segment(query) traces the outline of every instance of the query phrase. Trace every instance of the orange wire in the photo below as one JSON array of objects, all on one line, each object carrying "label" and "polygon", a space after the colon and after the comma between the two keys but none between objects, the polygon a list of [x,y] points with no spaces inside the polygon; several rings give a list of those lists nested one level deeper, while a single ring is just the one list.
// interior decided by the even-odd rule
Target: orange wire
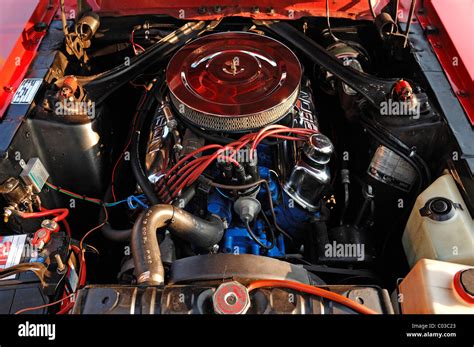
[{"label": "orange wire", "polygon": [[83,245],[85,239],[93,232],[101,228],[107,223],[108,219],[108,213],[107,208],[103,205],[102,204],[103,211],[104,209],[105,215],[104,220],[98,225],[89,230],[81,239],[79,244],[79,248],[82,250],[84,250]]},{"label": "orange wire", "polygon": [[56,304],[60,303],[65,300],[68,299],[74,295],[74,293],[71,294],[61,299],[48,304],[41,305],[33,307],[30,307],[18,310],[19,311],[15,312],[15,315],[25,312],[39,309],[56,305]]},{"label": "orange wire", "polygon": [[296,290],[321,297],[338,303],[354,310],[360,313],[365,314],[379,314],[379,313],[360,304],[354,301],[339,294],[320,288],[309,285],[287,280],[259,280],[251,283],[247,288],[249,292],[259,288],[266,287],[276,287],[292,289]]}]

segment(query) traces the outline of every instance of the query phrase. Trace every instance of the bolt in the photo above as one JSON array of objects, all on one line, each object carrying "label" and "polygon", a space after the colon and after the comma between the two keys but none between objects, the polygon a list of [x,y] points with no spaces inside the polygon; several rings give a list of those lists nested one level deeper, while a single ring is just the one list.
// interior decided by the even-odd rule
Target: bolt
[{"label": "bolt", "polygon": [[52,220],[46,219],[41,222],[41,227],[45,229],[47,229],[51,231],[56,231],[58,228],[58,223]]},{"label": "bolt", "polygon": [[217,5],[214,7],[214,12],[216,13],[220,13],[222,10],[221,6]]},{"label": "bolt", "polygon": [[61,258],[60,254],[56,253],[55,256],[56,261],[58,266],[57,269],[58,273],[62,273],[64,272],[66,268]]},{"label": "bolt", "polygon": [[460,97],[465,98],[469,96],[469,93],[466,91],[464,90],[460,90],[456,92],[456,95]]},{"label": "bolt", "polygon": [[34,30],[37,32],[42,32],[46,31],[47,27],[47,24],[44,22],[39,22],[35,24],[34,25]]},{"label": "bolt", "polygon": [[260,11],[259,7],[255,6],[253,8],[252,6],[251,12],[254,14],[258,14]]},{"label": "bolt", "polygon": [[13,213],[11,209],[9,208],[5,208],[4,211],[4,223],[8,223],[9,218],[12,214]]}]

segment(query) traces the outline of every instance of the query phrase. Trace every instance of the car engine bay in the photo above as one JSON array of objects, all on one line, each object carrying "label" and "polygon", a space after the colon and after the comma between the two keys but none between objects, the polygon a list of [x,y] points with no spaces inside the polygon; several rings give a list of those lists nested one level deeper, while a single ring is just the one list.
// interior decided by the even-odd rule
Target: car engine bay
[{"label": "car engine bay", "polygon": [[[398,292],[400,282],[419,259],[426,258],[474,266],[472,199],[463,187],[473,185],[460,170],[461,161],[452,156],[460,151],[436,97],[402,31],[392,19],[379,17],[374,21],[311,17],[290,21],[255,20],[238,16],[209,21],[187,21],[159,15],[108,17],[89,11],[75,21],[64,18],[53,21],[31,71],[45,71],[44,77],[36,78],[34,72],[23,87],[26,95],[36,88],[31,109],[12,103],[24,117],[0,162],[0,206],[5,221],[0,228],[0,265],[0,311],[10,313],[60,300],[60,304],[27,311],[31,313],[121,314],[158,313],[299,313],[303,314],[392,313],[401,311],[390,294]],[[429,246],[420,229],[441,232],[445,222],[456,233],[456,254],[450,242],[435,240]],[[26,256],[16,251],[27,246],[33,251]]]}]

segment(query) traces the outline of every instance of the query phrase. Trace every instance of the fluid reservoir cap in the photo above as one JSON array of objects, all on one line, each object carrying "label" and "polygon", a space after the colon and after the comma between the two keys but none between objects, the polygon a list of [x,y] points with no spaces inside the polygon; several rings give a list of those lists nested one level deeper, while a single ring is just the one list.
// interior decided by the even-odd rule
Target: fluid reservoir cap
[{"label": "fluid reservoir cap", "polygon": [[432,213],[441,214],[446,214],[450,212],[451,206],[448,202],[443,199],[438,199],[434,201],[433,201],[431,205],[431,210],[434,212]]},{"label": "fluid reservoir cap", "polygon": [[469,269],[460,271],[455,274],[453,282],[455,290],[457,293],[466,303],[474,305],[474,267]]},{"label": "fluid reservoir cap", "polygon": [[462,205],[455,203],[448,199],[443,197],[435,197],[428,200],[425,204],[420,210],[421,216],[429,218],[436,221],[446,221],[454,217],[457,208],[462,210]]},{"label": "fluid reservoir cap", "polygon": [[247,288],[243,285],[235,281],[227,282],[220,285],[215,292],[213,296],[213,305],[215,313],[220,314],[245,314],[250,306],[250,299]]},{"label": "fluid reservoir cap", "polygon": [[328,137],[320,133],[312,135],[307,142],[303,145],[303,152],[305,156],[307,164],[311,165],[314,164],[319,165],[323,165],[328,163],[333,152],[334,148],[332,143]]}]

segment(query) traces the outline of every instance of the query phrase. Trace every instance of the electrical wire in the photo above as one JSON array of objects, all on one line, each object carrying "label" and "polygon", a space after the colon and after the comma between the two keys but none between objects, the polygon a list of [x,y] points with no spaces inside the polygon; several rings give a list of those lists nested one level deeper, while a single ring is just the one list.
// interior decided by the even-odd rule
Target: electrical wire
[{"label": "electrical wire", "polygon": [[[103,222],[90,230],[84,235],[80,241],[79,247],[75,246],[70,246],[75,254],[78,255],[80,264],[78,278],[78,284],[76,290],[72,293],[68,295],[61,299],[49,304],[32,307],[19,310],[14,314],[17,314],[29,311],[51,306],[61,303],[65,300],[72,298],[76,294],[77,290],[84,286],[86,282],[86,269],[85,250],[83,246],[85,240],[90,234],[96,230],[101,228],[107,223],[108,217],[108,213],[106,208],[103,204],[103,206],[105,213],[105,217]],[[69,312],[72,308],[75,302],[71,301],[61,308],[56,314],[65,314]]]},{"label": "electrical wire", "polygon": [[82,195],[77,194],[63,188],[61,188],[49,182],[46,182],[46,185],[50,188],[61,193],[79,200],[82,200],[90,202],[101,206],[102,202],[100,199],[92,198]]},{"label": "electrical wire", "polygon": [[269,229],[270,235],[272,242],[270,243],[274,246],[272,248],[276,245],[276,241],[277,241],[275,234],[273,231],[273,228],[269,220],[264,211],[260,211],[260,213],[262,216],[262,217]]},{"label": "electrical wire", "polygon": [[371,309],[352,300],[341,295],[322,288],[316,287],[306,284],[285,280],[260,280],[252,282],[247,286],[248,292],[261,288],[267,287],[271,287],[286,288],[295,290],[317,296],[321,297],[334,302],[338,303],[355,311],[362,314],[377,314],[379,313]]},{"label": "electrical wire", "polygon": [[[71,295],[72,295],[78,292],[76,291],[80,289],[86,284],[86,265],[85,258],[82,257],[82,253],[78,246],[71,245],[71,249],[72,251],[77,257],[79,261],[79,265],[78,282],[77,286]],[[56,314],[59,315],[66,314],[72,309],[74,305],[74,300],[69,300],[71,301],[62,307],[60,309]]]},{"label": "electrical wire", "polygon": [[111,181],[112,191],[112,195],[114,202],[118,200],[116,198],[114,185],[115,181],[115,174],[119,164],[122,160],[126,151],[127,151],[130,146],[132,142],[134,131],[136,124],[137,119],[143,105],[147,97],[147,94],[148,90],[146,87],[139,102],[135,113],[133,117],[131,126],[131,130],[129,134],[127,142],[120,155],[115,163],[114,168],[113,166]]},{"label": "electrical wire", "polygon": [[[48,304],[25,308],[18,311],[14,314],[19,314],[25,312],[31,311],[56,305],[74,297],[78,289],[82,288],[86,282],[86,269],[85,250],[83,247],[84,240],[94,231],[102,227],[106,223],[108,219],[108,215],[106,207],[103,205],[105,213],[105,218],[103,222],[99,225],[93,228],[86,233],[82,238],[80,242],[79,247],[71,245],[71,250],[78,256],[79,262],[78,284],[75,291],[61,299]],[[56,314],[65,314],[69,312],[74,305],[74,301],[70,301],[64,306],[60,308]],[[39,278],[43,281],[40,272],[37,271],[36,268],[32,267],[35,263],[31,263],[26,265],[24,270],[32,271],[37,274]],[[53,212],[56,210],[47,210],[42,212]],[[67,225],[68,225],[65,219],[61,221]],[[13,269],[9,268],[9,272]],[[45,267],[42,271],[46,271]],[[38,264],[43,265],[45,264],[38,263]],[[43,269],[41,266],[39,269]],[[37,213],[40,214],[41,212]]]},{"label": "electrical wire", "polygon": [[253,240],[255,242],[262,248],[267,249],[265,250],[270,250],[274,247],[275,243],[275,242],[274,238],[270,243],[270,245],[267,245],[262,242],[255,234],[252,230],[250,226],[248,221],[245,221],[244,224],[247,231],[249,235]]},{"label": "electrical wire", "polygon": [[142,196],[131,196],[126,200],[129,208],[133,210],[138,208],[139,206],[145,209],[147,209],[149,206],[140,200],[140,198],[144,198],[144,195],[140,195]]},{"label": "electrical wire", "polygon": [[113,202],[105,202],[100,199],[87,197],[88,196],[81,195],[62,188],[60,188],[46,181],[46,185],[56,191],[79,200],[87,201],[88,202],[93,203],[99,206],[112,207],[129,202],[129,199],[133,199],[137,198],[140,199],[144,198],[144,195],[134,195],[130,196],[126,199],[121,200]]},{"label": "electrical wire", "polygon": [[[59,315],[67,314],[74,306],[74,301],[69,300],[71,301],[68,303],[59,310],[56,314]],[[74,297],[75,293],[72,293],[71,296]]]},{"label": "electrical wire", "polygon": [[[268,137],[293,141],[304,141],[317,132],[316,130],[299,128],[291,128],[281,125],[269,125],[258,132],[244,135],[239,139],[223,146],[218,144],[207,145],[190,153],[176,163],[172,168],[167,171],[163,177],[158,183],[158,191],[157,195],[160,200],[166,203],[171,203],[181,192],[194,183],[215,160],[231,163],[239,168],[240,164],[235,158],[239,151],[248,145],[250,152],[250,159],[254,157],[258,145]],[[211,149],[215,149],[214,153],[196,158],[195,156]]]},{"label": "electrical wire", "polygon": [[72,232],[70,227],[69,224],[66,219],[65,219],[61,221],[63,225],[67,235],[70,237],[72,236]]},{"label": "electrical wire", "polygon": [[0,269],[0,279],[2,279],[16,274],[25,272],[30,271],[35,274],[40,281],[43,286],[46,284],[45,279],[47,268],[44,263],[36,262],[32,262],[28,263],[22,263],[8,267],[4,269]]},{"label": "electrical wire", "polygon": [[22,309],[19,310],[15,312],[15,316],[16,315],[26,312],[40,309],[56,305],[70,298],[76,294],[73,293],[61,299],[48,304],[40,305],[34,307],[30,307]]},{"label": "electrical wire", "polygon": [[265,189],[268,199],[269,205],[269,209],[272,216],[273,224],[276,230],[287,238],[291,241],[294,239],[278,225],[277,219],[274,208],[273,201],[269,184],[265,179],[261,179],[252,183],[243,185],[230,185],[222,184],[211,181],[209,184],[213,187],[228,190],[246,190],[254,187],[261,184],[264,184],[266,189]]},{"label": "electrical wire", "polygon": [[83,244],[85,239],[93,232],[101,228],[107,223],[108,219],[108,212],[106,206],[103,205],[102,207],[104,211],[105,215],[104,214],[104,219],[100,224],[96,226],[91,229],[86,233],[84,235],[81,239],[79,244],[79,248],[84,252],[84,249]]},{"label": "electrical wire", "polygon": [[133,29],[131,33],[131,36],[130,41],[132,45],[132,47],[136,56],[137,55],[140,53],[136,50],[136,46],[137,47],[142,50],[143,53],[146,50],[142,46],[137,43],[133,42],[135,41],[134,38],[135,29]]},{"label": "electrical wire", "polygon": [[54,215],[53,219],[52,220],[56,222],[59,222],[63,220],[68,216],[69,212],[69,210],[65,208],[57,208],[59,209],[54,209],[50,210],[44,209],[42,211],[38,212],[16,212],[16,214],[20,217],[24,219],[31,219],[36,218],[47,217],[53,215]]},{"label": "electrical wire", "polygon": [[39,218],[53,216],[52,220],[56,222],[61,222],[63,225],[67,235],[71,238],[71,229],[66,219],[69,213],[69,210],[65,208],[61,208],[49,210],[43,207],[42,207],[40,212],[23,212],[14,210],[13,213],[21,218],[28,219]]}]

